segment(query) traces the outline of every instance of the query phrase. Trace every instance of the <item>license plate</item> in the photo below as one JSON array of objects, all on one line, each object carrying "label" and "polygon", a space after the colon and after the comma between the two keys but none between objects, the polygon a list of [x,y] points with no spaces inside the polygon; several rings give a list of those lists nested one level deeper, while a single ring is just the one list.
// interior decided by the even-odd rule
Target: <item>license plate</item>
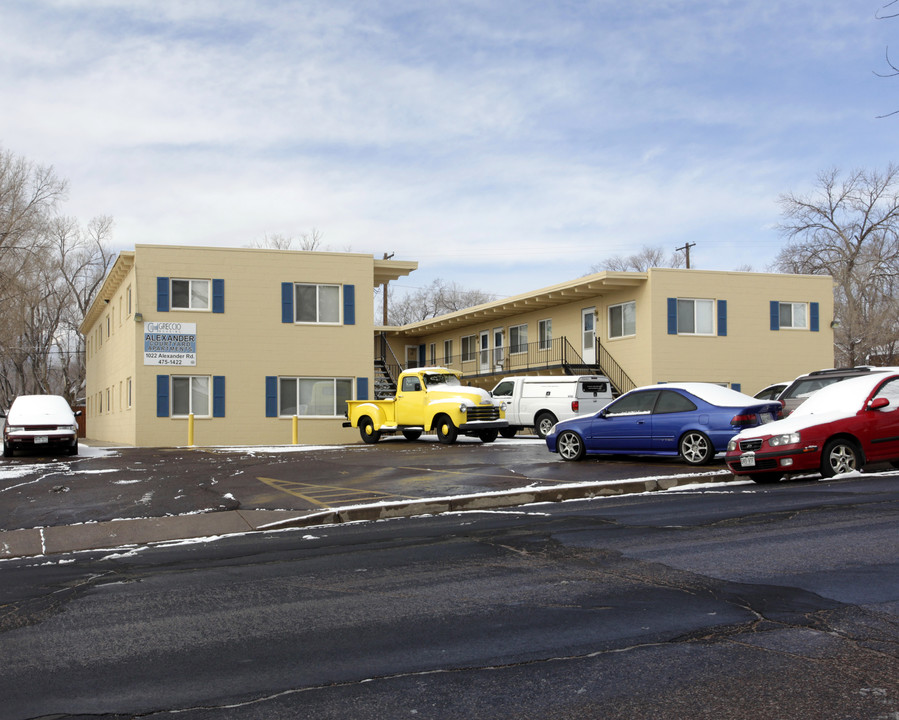
[{"label": "license plate", "polygon": [[755,456],[753,453],[742,454],[740,459],[741,467],[755,467],[756,463]]},{"label": "license plate", "polygon": [[47,444],[48,442],[48,436],[35,436],[33,442],[36,444]]}]

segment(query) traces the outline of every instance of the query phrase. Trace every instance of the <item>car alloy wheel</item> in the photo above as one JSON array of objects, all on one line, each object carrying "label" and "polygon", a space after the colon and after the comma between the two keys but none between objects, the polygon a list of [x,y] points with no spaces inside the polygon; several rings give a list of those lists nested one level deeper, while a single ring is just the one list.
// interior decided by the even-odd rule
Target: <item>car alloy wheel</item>
[{"label": "car alloy wheel", "polygon": [[690,431],[681,438],[679,445],[679,453],[688,464],[693,465],[703,465],[709,462],[715,454],[710,440],[706,435],[698,431]]},{"label": "car alloy wheel", "polygon": [[573,461],[579,460],[585,455],[585,449],[582,439],[575,433],[571,431],[564,431],[559,437],[557,441],[557,451],[564,460]]},{"label": "car alloy wheel", "polygon": [[822,454],[821,467],[821,474],[825,477],[832,477],[836,475],[845,474],[860,469],[863,463],[860,451],[855,443],[846,439],[837,439],[827,443]]}]

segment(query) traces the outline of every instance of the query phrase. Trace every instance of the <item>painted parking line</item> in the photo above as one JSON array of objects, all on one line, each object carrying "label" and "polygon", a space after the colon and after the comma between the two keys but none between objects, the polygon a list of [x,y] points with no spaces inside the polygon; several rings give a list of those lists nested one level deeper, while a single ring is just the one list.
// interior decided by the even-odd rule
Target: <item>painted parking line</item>
[{"label": "painted parking line", "polygon": [[393,494],[369,490],[359,490],[351,488],[295,482],[263,477],[256,477],[262,482],[276,489],[321,507],[330,507],[335,505],[354,504],[395,499],[421,499],[415,496]]}]

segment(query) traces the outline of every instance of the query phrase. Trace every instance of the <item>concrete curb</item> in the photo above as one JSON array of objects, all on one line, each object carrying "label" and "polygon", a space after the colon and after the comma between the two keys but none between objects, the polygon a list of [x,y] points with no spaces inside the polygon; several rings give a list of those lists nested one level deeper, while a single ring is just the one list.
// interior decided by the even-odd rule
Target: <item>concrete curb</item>
[{"label": "concrete curb", "polygon": [[479,510],[498,509],[533,504],[661,491],[683,485],[734,481],[730,474],[705,474],[690,476],[660,477],[637,480],[571,484],[551,487],[526,488],[499,492],[330,508],[319,512],[248,510],[239,510],[142,519],[127,519],[66,526],[0,531],[0,559],[34,557],[79,551],[125,548],[149,544],[270,530],[320,526],[324,525]]}]

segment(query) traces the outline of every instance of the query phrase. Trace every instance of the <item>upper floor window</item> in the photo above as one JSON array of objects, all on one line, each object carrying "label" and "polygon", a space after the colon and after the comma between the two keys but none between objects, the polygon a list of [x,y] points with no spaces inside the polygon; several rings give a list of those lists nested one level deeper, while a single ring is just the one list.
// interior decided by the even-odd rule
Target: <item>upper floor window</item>
[{"label": "upper floor window", "polygon": [[208,310],[210,306],[210,281],[198,279],[171,279],[171,310]]},{"label": "upper floor window", "polygon": [[677,334],[710,335],[714,334],[714,301],[710,299],[677,299]]},{"label": "upper floor window", "polygon": [[617,338],[636,335],[636,320],[635,301],[610,306],[608,310],[609,316],[609,338]]},{"label": "upper floor window", "polygon": [[552,319],[546,319],[538,321],[538,349],[543,350],[550,349],[552,342]]},{"label": "upper floor window", "polygon": [[779,305],[779,324],[780,328],[808,329],[808,324],[807,305],[804,303],[781,302]]},{"label": "upper floor window", "polygon": [[295,321],[301,323],[340,324],[340,285],[304,284],[297,283],[295,287]]},{"label": "upper floor window", "polygon": [[461,360],[465,362],[474,360],[477,347],[476,336],[470,335],[471,336],[466,336],[461,339]]},{"label": "upper floor window", "polygon": [[509,327],[510,353],[522,353],[527,352],[527,324]]},{"label": "upper floor window", "polygon": [[444,363],[448,364],[452,363],[453,359],[453,340],[444,340]]}]

